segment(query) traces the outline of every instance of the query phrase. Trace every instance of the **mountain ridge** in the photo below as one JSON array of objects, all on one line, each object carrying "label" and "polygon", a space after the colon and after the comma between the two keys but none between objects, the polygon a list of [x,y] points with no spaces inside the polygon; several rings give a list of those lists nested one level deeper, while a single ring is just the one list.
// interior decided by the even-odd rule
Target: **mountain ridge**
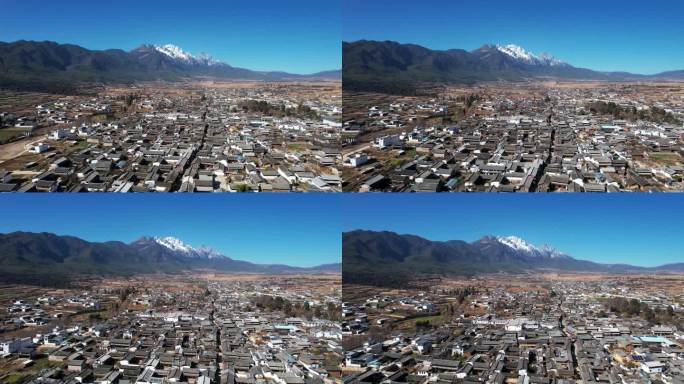
[{"label": "mountain ridge", "polygon": [[281,264],[260,264],[234,259],[212,250],[208,251],[204,248],[191,248],[171,247],[169,242],[159,241],[151,237],[144,237],[129,243],[119,241],[91,242],[72,236],[63,236],[47,232],[30,232],[16,231],[0,234],[0,281],[34,283],[38,280],[53,282],[61,280],[67,281],[74,277],[84,275],[113,276],[126,276],[151,273],[177,273],[190,270],[214,270],[222,272],[258,273],[269,274],[311,273],[339,273],[342,264],[326,264],[310,267],[297,267]]},{"label": "mountain ridge", "polygon": [[434,241],[410,234],[399,234],[389,231],[357,230],[343,233],[343,281],[350,283],[361,283],[372,281],[379,283],[399,284],[421,275],[434,275],[473,276],[490,273],[523,273],[532,271],[547,270],[582,272],[627,273],[644,273],[665,271],[684,272],[684,263],[676,263],[653,267],[643,267],[624,264],[604,264],[586,260],[576,259],[549,246],[536,247],[527,242],[515,244],[510,237],[485,236],[472,242],[466,242],[462,240]]},{"label": "mountain ridge", "polygon": [[152,244],[157,244],[167,248],[169,251],[178,253],[186,257],[197,259],[219,259],[228,258],[227,256],[209,247],[204,246],[194,247],[177,238],[170,236],[161,237],[157,236],[152,237],[144,236],[128,244],[139,247],[142,249]]},{"label": "mountain ridge", "polygon": [[255,71],[244,68],[234,67],[204,54],[195,56],[171,44],[161,45],[143,44],[129,51],[118,49],[92,50],[73,44],[62,44],[52,41],[41,41],[19,40],[14,42],[0,42],[0,87],[9,89],[58,91],[62,89],[71,91],[84,84],[133,83],[139,81],[178,81],[184,79],[198,77],[210,77],[222,79],[268,81],[289,81],[338,80],[341,76],[341,71],[324,71],[311,74],[295,74],[279,71]]},{"label": "mountain ridge", "polygon": [[434,50],[415,44],[406,44],[393,41],[358,40],[353,42],[343,42],[343,87],[348,90],[373,91],[413,90],[422,84],[438,83],[443,84],[468,84],[491,81],[523,81],[528,79],[551,78],[573,80],[631,81],[648,80],[684,80],[684,71],[669,71],[651,75],[634,74],[626,72],[604,72],[573,66],[547,54],[535,55],[514,44],[502,45],[486,44],[476,49],[468,51],[462,49]]}]

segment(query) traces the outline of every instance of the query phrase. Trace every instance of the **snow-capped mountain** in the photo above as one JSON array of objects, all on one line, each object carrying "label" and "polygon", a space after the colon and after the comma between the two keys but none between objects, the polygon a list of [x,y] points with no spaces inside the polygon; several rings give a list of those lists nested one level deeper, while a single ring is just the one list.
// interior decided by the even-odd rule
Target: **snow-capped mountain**
[{"label": "snow-capped mountain", "polygon": [[154,45],[154,47],[157,51],[162,53],[172,58],[185,61],[189,61],[195,57],[187,52],[186,52],[181,48],[177,46],[170,44],[166,44],[164,45]]},{"label": "snow-capped mountain", "polygon": [[538,247],[516,236],[508,236],[504,237],[498,236],[494,238],[500,243],[508,247],[520,255],[531,257],[544,258],[570,258],[570,256],[555,249],[555,248],[545,245]]},{"label": "snow-capped mountain", "polygon": [[237,80],[280,81],[300,80],[305,81],[332,80],[341,80],[341,71],[324,72],[309,74],[295,74],[279,71],[258,71],[233,66],[215,59],[207,54],[193,54],[173,44],[155,45],[144,43],[128,51],[118,48],[102,50],[92,50],[72,44],[63,44],[47,41],[26,41],[22,40],[11,43],[0,42],[0,77],[3,77],[3,85],[11,88],[54,91],[66,87],[58,92],[68,89],[75,91],[79,84],[90,83],[115,84],[130,84],[142,81],[163,81],[167,82],[183,81],[194,78],[231,79]]},{"label": "snow-capped mountain", "polygon": [[502,237],[486,236],[472,242],[455,239],[434,241],[412,234],[400,234],[388,231],[355,230],[342,233],[343,278],[345,282],[356,283],[367,283],[371,281],[378,285],[385,285],[396,288],[398,279],[401,285],[417,276],[448,276],[469,277],[491,273],[520,273],[527,274],[551,270],[560,271],[624,273],[642,273],[648,271],[683,271],[684,263],[679,263],[648,268],[623,264],[606,264],[570,257],[549,247],[537,247],[517,237],[511,236]]},{"label": "snow-capped mountain", "polygon": [[166,247],[171,250],[179,252],[188,253],[194,249],[179,239],[172,237],[153,237],[154,241],[161,245]]},{"label": "snow-capped mountain", "polygon": [[227,66],[227,64],[213,58],[213,57],[206,53],[203,52],[196,56],[197,61],[206,65],[213,66]]},{"label": "snow-capped mountain", "polygon": [[531,52],[530,52],[519,46],[514,44],[509,44],[505,45],[496,45],[497,50],[505,54],[518,61],[531,65],[560,66],[568,64],[546,53],[543,53],[538,56]]},{"label": "snow-capped mountain", "polygon": [[542,63],[546,65],[553,66],[568,66],[570,65],[560,60],[549,54],[545,53],[541,53],[538,57],[538,60]]},{"label": "snow-capped mountain", "polygon": [[226,258],[226,256],[215,250],[209,247],[204,247],[195,248],[177,238],[168,236],[166,237],[156,237],[148,238],[147,241],[152,241],[174,253],[185,257],[201,259],[217,259]]},{"label": "snow-capped mountain", "polygon": [[518,60],[527,62],[532,64],[536,61],[536,56],[519,46],[513,44],[509,44],[504,46],[500,45],[496,45],[497,50],[510,56]]},{"label": "snow-capped mountain", "polygon": [[574,66],[564,62],[548,54],[537,55],[514,44],[486,44],[472,50],[465,50],[458,47],[436,50],[414,44],[407,44],[391,41],[358,40],[354,42],[343,42],[344,87],[357,90],[385,92],[398,89],[406,90],[413,89],[421,84],[437,83],[444,84],[468,84],[493,81],[527,81],[531,79],[565,79],[627,81],[661,78],[674,79],[684,77],[684,70],[655,75],[641,75],[622,72],[603,72]]},{"label": "snow-capped mountain", "polygon": [[10,275],[16,279],[27,279],[25,283],[64,283],[79,275],[124,276],[164,273],[176,274],[191,271],[215,271],[223,273],[260,273],[264,274],[337,273],[341,272],[341,264],[326,264],[310,267],[300,267],[283,264],[263,264],[229,258],[207,248],[195,248],[177,239],[170,237],[142,237],[128,244],[116,240],[100,242],[92,242],[73,236],[63,236],[45,232],[18,232],[0,233],[0,265],[5,276]]},{"label": "snow-capped mountain", "polygon": [[196,56],[173,44],[166,44],[164,45],[153,45],[154,49],[174,60],[193,65],[220,65],[225,64],[220,61],[216,60],[206,53],[201,53]]}]

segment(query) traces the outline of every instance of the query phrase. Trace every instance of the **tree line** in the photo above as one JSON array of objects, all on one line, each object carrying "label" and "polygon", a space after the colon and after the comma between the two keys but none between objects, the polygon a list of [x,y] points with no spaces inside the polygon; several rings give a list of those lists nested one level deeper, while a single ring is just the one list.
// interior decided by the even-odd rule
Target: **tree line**
[{"label": "tree line", "polygon": [[277,117],[295,117],[315,119],[319,118],[318,113],[306,105],[300,104],[293,108],[288,108],[282,104],[277,105],[269,103],[265,101],[249,100],[238,103],[238,109],[244,112],[261,113],[265,115]]},{"label": "tree line", "polygon": [[[652,324],[670,324],[674,325],[681,324],[682,320],[674,311],[673,307],[669,306],[665,309],[658,308],[654,309],[646,303],[636,299],[630,299],[623,297],[613,297],[608,299],[604,302],[604,306],[609,312],[624,316],[640,317]],[[602,311],[598,316],[606,316],[605,311]]]},{"label": "tree line", "polygon": [[396,288],[407,288],[413,280],[411,276],[399,271],[389,271],[386,267],[384,272],[373,272],[351,271],[343,271],[343,284],[359,284],[379,287]]},{"label": "tree line", "polygon": [[70,288],[73,286],[73,281],[69,276],[59,273],[39,273],[23,272],[20,274],[13,273],[9,272],[0,272],[0,283],[11,284],[21,284],[51,288],[61,288],[59,289]]},{"label": "tree line", "polygon": [[623,107],[613,102],[596,101],[588,104],[587,107],[592,114],[611,115],[616,119],[623,119],[633,121],[638,120],[653,121],[651,122],[661,123],[679,124],[683,123],[671,113],[657,107],[651,107],[648,109],[637,110],[635,106],[627,107]]},{"label": "tree line", "polygon": [[478,291],[476,287],[472,286],[467,286],[465,287],[446,290],[442,290],[442,294],[452,297],[456,298],[458,304],[462,304],[465,300],[467,298],[472,295],[476,294]]},{"label": "tree line", "polygon": [[259,295],[261,296],[252,296],[250,300],[251,304],[260,309],[270,311],[282,311],[287,317],[303,317],[308,319],[319,318],[335,321],[341,321],[342,317],[342,312],[341,307],[330,302],[325,305],[317,305],[311,306],[308,302],[298,303],[293,303],[289,300],[279,296]]}]

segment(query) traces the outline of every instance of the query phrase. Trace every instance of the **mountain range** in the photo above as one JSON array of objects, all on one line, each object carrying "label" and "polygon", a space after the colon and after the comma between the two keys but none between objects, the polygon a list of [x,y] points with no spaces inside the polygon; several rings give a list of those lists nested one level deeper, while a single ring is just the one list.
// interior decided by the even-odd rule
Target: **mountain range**
[{"label": "mountain range", "polygon": [[514,44],[502,45],[486,44],[475,50],[467,51],[462,49],[434,50],[413,44],[406,44],[390,41],[377,41],[362,40],[343,43],[343,87],[350,90],[387,91],[411,89],[422,83],[464,83],[469,84],[482,81],[519,81],[536,78],[548,78],[582,80],[626,81],[655,80],[684,80],[684,70],[665,72],[653,75],[643,75],[624,72],[604,72],[575,67],[548,54],[536,55]]},{"label": "mountain range", "polygon": [[684,272],[684,263],[672,264],[649,268],[622,264],[603,264],[585,260],[576,259],[547,245],[539,247],[515,236],[502,237],[486,236],[472,242],[459,240],[441,241],[432,241],[418,236],[376,231],[357,230],[343,233],[343,282],[349,282],[387,284],[395,285],[420,275],[439,275],[470,276],[497,272],[520,273],[542,270],[615,273],[644,273],[665,271],[674,272]]},{"label": "mountain range", "polygon": [[14,42],[0,42],[0,87],[31,90],[69,90],[85,83],[127,83],[158,80],[171,81],[196,77],[207,77],[223,79],[271,81],[300,80],[341,80],[341,71],[335,70],[303,75],[276,71],[264,72],[235,67],[213,58],[207,54],[193,55],[172,44],[160,45],[144,44],[130,51],[118,49],[98,50],[91,50],[72,44],[63,44],[47,41],[31,41],[22,40]]},{"label": "mountain range", "polygon": [[68,280],[75,276],[84,275],[117,276],[158,273],[177,273],[190,270],[212,270],[224,272],[236,272],[274,274],[301,273],[339,273],[342,264],[327,264],[308,268],[291,266],[280,264],[259,264],[233,259],[217,251],[207,247],[195,248],[176,238],[170,237],[143,237],[128,244],[120,241],[90,242],[73,236],[62,236],[50,233],[14,232],[0,235],[0,281],[13,282],[34,283],[38,282],[50,284]]}]

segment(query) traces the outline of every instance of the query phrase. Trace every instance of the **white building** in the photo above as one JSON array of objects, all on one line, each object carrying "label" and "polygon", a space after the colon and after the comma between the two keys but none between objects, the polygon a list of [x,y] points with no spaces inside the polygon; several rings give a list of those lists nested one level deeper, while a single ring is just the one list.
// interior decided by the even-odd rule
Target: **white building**
[{"label": "white building", "polygon": [[65,129],[57,129],[59,130],[55,130],[50,133],[50,138],[55,140],[59,140],[67,137],[67,136],[69,132]]},{"label": "white building", "polygon": [[48,144],[40,142],[41,143],[36,143],[28,144],[26,148],[29,152],[36,153],[42,153],[48,150],[49,148]]},{"label": "white building", "polygon": [[387,135],[389,136],[384,136],[377,139],[375,144],[373,145],[381,149],[392,146],[397,145],[399,145],[401,142],[399,135]]},{"label": "white building", "polygon": [[653,373],[661,373],[665,365],[661,362],[657,361],[646,361],[641,364],[640,368],[645,372],[650,374]]},{"label": "white building", "polygon": [[349,164],[353,167],[358,167],[368,162],[368,157],[365,153],[361,153],[359,154],[355,154],[353,157],[349,158]]},{"label": "white building", "polygon": [[9,340],[0,342],[0,354],[2,356],[18,352],[21,348],[33,346],[33,340],[29,337],[25,337],[25,338]]}]

